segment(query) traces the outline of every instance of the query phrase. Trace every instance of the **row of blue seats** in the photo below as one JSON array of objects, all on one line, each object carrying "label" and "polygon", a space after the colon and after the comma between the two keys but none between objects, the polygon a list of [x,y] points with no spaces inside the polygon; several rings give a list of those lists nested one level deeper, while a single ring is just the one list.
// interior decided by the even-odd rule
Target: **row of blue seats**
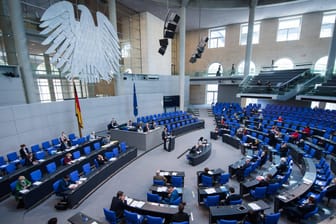
[{"label": "row of blue seats", "polygon": [[[45,151],[50,155],[51,155],[55,154],[58,149],[59,149],[61,144],[59,138],[55,138],[50,141],[45,141],[41,143],[41,148],[39,144],[32,145],[31,147],[31,151],[39,161],[40,157],[44,155],[44,151]],[[15,152],[11,152],[6,155],[7,159],[7,162],[3,156],[0,156],[0,165],[1,169],[4,169],[9,163],[13,163],[17,164],[19,163],[24,164],[24,162],[23,158],[20,159],[18,154],[15,150]],[[90,137],[90,135],[81,138],[77,138],[74,133],[72,133],[68,135],[70,141],[72,146],[84,144],[85,142],[89,141]]]},{"label": "row of blue seats", "polygon": [[167,131],[170,132],[174,130],[175,129],[177,129],[186,125],[187,125],[191,124],[196,123],[198,122],[198,118],[193,118],[180,122],[169,124],[171,123],[164,125],[167,127]]},{"label": "row of blue seats", "polygon": [[176,111],[174,112],[167,112],[159,114],[148,115],[139,117],[137,119],[137,123],[141,123],[139,122],[145,123],[149,122],[156,121],[164,119],[168,119],[178,117],[183,115],[187,115],[187,112],[181,111]]}]

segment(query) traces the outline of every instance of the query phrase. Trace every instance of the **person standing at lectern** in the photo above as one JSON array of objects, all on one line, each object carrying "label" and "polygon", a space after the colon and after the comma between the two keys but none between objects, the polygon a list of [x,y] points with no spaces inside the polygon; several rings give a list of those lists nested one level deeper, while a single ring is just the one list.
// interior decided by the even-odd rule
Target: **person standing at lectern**
[{"label": "person standing at lectern", "polygon": [[168,136],[167,130],[167,126],[166,128],[165,126],[162,132],[162,139],[164,143],[163,146],[164,144],[164,150],[167,150],[167,143],[166,145]]}]

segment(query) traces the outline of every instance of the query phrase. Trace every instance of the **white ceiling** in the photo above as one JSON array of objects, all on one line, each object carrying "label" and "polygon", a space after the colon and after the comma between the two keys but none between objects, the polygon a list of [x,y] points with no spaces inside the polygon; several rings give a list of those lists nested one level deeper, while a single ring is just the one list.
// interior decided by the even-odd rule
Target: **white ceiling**
[{"label": "white ceiling", "polygon": [[[248,21],[248,0],[116,0],[121,4],[137,12],[144,12],[146,11],[164,20],[167,14],[168,10],[175,11],[178,15],[181,5],[186,3],[186,30],[192,30],[202,28],[209,28],[238,23],[244,23]],[[301,14],[310,12],[336,10],[336,0],[259,0],[255,12],[255,20],[260,20],[268,18],[274,18]]]}]

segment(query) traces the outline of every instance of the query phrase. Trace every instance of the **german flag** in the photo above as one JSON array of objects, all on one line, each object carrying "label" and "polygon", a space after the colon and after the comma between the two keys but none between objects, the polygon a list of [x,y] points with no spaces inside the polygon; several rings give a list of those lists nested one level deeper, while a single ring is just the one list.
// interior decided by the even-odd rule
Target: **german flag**
[{"label": "german flag", "polygon": [[73,83],[74,88],[75,104],[75,113],[77,118],[78,124],[79,127],[82,128],[83,128],[83,123],[81,111],[80,107],[79,100],[76,89],[75,83]]}]

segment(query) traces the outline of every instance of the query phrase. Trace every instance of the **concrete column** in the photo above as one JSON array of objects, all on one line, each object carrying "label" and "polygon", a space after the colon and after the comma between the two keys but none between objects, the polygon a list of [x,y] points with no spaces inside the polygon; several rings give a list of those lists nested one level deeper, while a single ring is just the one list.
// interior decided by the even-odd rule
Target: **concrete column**
[{"label": "concrete column", "polygon": [[180,110],[183,110],[184,112],[184,102],[185,78],[185,46],[186,26],[186,9],[185,5],[181,7],[180,12],[180,17],[179,34],[180,32],[179,39],[180,50],[179,53],[180,57],[179,66],[179,87],[180,93],[179,91],[180,99]]},{"label": "concrete column", "polygon": [[[117,15],[116,4],[116,0],[108,0],[108,1],[109,19],[116,31],[117,31]],[[114,78],[114,82],[112,81],[111,85],[113,86],[114,90],[114,95],[119,95],[118,90],[118,82],[119,82],[117,77]],[[89,91],[92,92],[92,90]],[[116,74],[119,75],[121,74]]]},{"label": "concrete column", "polygon": [[53,85],[52,73],[50,64],[50,60],[49,55],[44,54],[44,56],[43,54],[44,60],[46,71],[48,78],[48,83],[49,89],[51,100],[52,101],[56,101],[55,93]]},{"label": "concrete column", "polygon": [[334,66],[335,62],[336,50],[336,18],[335,20],[333,32],[333,35],[331,39],[331,41],[328,58],[327,67],[325,77],[326,80],[331,78],[333,74]]},{"label": "concrete column", "polygon": [[39,102],[37,95],[35,92],[36,89],[34,83],[32,68],[30,63],[26,37],[25,32],[22,14],[21,5],[21,0],[12,0],[8,2],[9,9],[10,15],[12,28],[14,36],[13,35],[17,54],[18,63],[20,67],[22,79],[26,97],[26,103],[32,103]]},{"label": "concrete column", "polygon": [[246,76],[249,74],[250,68],[250,62],[252,53],[252,49],[253,31],[254,22],[255,12],[255,8],[257,4],[257,0],[250,0],[249,7],[249,15],[248,28],[247,39],[245,56],[244,71],[244,76]]},{"label": "concrete column", "polygon": [[18,65],[18,62],[16,57],[15,42],[14,44],[13,33],[11,27],[10,19],[8,13],[8,7],[7,2],[9,1],[1,1],[0,6],[0,27],[2,31],[6,56],[7,61],[8,65]]}]

